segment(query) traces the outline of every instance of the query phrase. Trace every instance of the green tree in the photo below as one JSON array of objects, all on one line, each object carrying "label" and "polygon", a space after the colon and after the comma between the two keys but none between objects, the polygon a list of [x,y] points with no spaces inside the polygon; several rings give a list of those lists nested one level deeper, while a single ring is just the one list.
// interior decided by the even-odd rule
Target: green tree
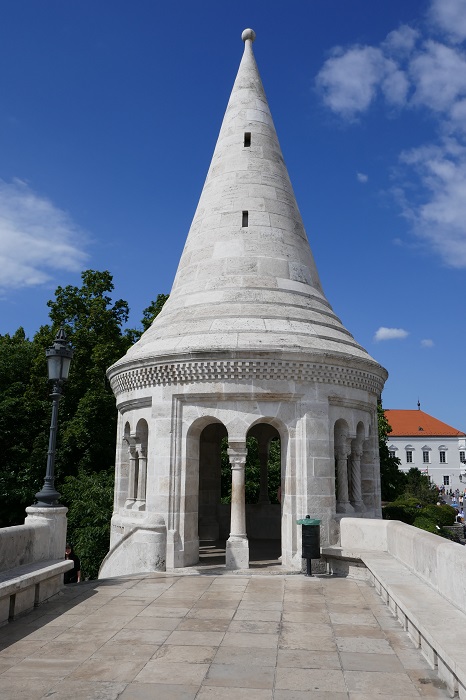
[{"label": "green tree", "polygon": [[411,497],[417,499],[422,505],[429,504],[435,504],[438,500],[438,489],[435,485],[431,483],[430,479],[426,474],[422,474],[420,470],[414,467],[408,471],[407,476],[406,485],[404,493],[405,497]]},{"label": "green tree", "polygon": [[[114,462],[117,415],[114,396],[106,376],[106,370],[126,353],[127,349],[142,335],[140,331],[125,328],[130,310],[126,301],[111,299],[114,288],[112,275],[107,271],[86,270],[81,274],[82,286],[57,287],[54,298],[48,302],[51,324],[42,326],[29,342],[21,328],[13,335],[0,336],[0,527],[24,523],[25,507],[34,503],[34,495],[42,486],[45,474],[51,410],[45,351],[52,344],[58,329],[63,326],[74,350],[70,374],[60,404],[55,466],[56,486],[69,510],[68,516],[70,537],[81,559],[85,576],[94,577],[97,573],[101,560],[108,550],[108,539],[113,500]],[[146,329],[160,311],[168,296],[161,294],[143,312],[142,326]]]},{"label": "green tree", "polygon": [[165,294],[158,294],[156,300],[151,301],[148,307],[145,308],[143,312],[142,325],[144,331],[148,330],[155,318],[158,316],[169,297],[169,295]]},{"label": "green tree", "polygon": [[128,321],[129,309],[127,302],[120,299],[113,302],[110,294],[114,288],[112,277],[108,271],[86,270],[81,275],[83,284],[80,288],[71,286],[57,288],[54,299],[48,302],[53,327],[42,327],[39,333],[50,344],[57,329],[63,326],[74,349],[74,355],[69,378],[60,407],[59,449],[57,453],[56,465],[57,479],[61,482],[67,475],[75,475],[81,470],[87,472],[104,470],[114,463],[117,418],[114,396],[106,376],[106,369],[124,355],[134,339],[132,331],[124,332],[123,327]]},{"label": "green tree", "polygon": [[381,402],[377,407],[379,449],[381,482],[381,493],[382,501],[392,501],[404,492],[406,484],[406,474],[399,469],[400,461],[399,459],[390,455],[387,442],[387,438],[392,430],[384,413]]},{"label": "green tree", "polygon": [[[41,485],[40,477],[44,478],[47,443],[47,423],[50,407],[46,390],[36,394],[30,392],[30,378],[37,350],[35,343],[27,339],[23,329],[19,328],[13,335],[0,335],[0,453],[1,457],[0,478],[0,528],[24,522],[25,508],[33,503],[33,495]],[[31,456],[37,448],[37,435],[41,430],[45,435],[41,466],[34,471],[31,461]]]},{"label": "green tree", "polygon": [[71,543],[81,560],[82,579],[92,579],[97,578],[100,564],[109,550],[110,524],[113,506],[114,482],[114,468],[110,467],[97,472],[88,473],[80,469],[78,476],[67,476],[62,486],[62,502],[69,508],[67,516],[68,520],[67,540]]}]

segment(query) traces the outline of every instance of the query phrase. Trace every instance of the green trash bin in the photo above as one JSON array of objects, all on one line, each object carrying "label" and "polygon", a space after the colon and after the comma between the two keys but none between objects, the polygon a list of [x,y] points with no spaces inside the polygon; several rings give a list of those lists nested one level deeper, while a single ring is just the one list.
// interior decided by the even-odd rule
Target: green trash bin
[{"label": "green trash bin", "polygon": [[312,576],[311,565],[311,559],[320,559],[321,555],[320,550],[320,526],[321,520],[317,519],[313,519],[308,515],[303,519],[297,520],[297,524],[302,525],[302,558],[306,560],[306,576]]}]

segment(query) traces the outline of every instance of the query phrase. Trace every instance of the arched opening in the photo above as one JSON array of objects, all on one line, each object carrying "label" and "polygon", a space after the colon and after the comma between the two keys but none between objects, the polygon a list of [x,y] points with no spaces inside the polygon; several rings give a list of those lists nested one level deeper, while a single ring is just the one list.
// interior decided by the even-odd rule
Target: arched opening
[{"label": "arched opening", "polygon": [[348,460],[348,470],[349,498],[351,505],[355,512],[364,512],[365,508],[363,500],[362,481],[362,475],[361,464],[363,455],[365,435],[365,431],[363,423],[359,421],[356,431],[356,438],[352,439],[350,445],[351,450]]},{"label": "arched opening", "polygon": [[247,441],[248,455],[246,463],[246,522],[250,553],[250,567],[280,565],[281,549],[281,445],[280,434],[276,428],[268,423],[257,423],[247,432]]},{"label": "arched opening", "polygon": [[351,476],[351,440],[349,434],[349,427],[345,420],[340,419],[335,422],[334,431],[335,473],[336,513],[354,513],[354,508],[350,501],[350,495],[352,491]]},{"label": "arched opening", "polygon": [[221,508],[222,472],[222,451],[226,453],[227,431],[224,425],[219,422],[212,422],[203,428],[199,436],[199,482],[198,515],[199,556],[200,564],[207,565],[225,564],[225,542],[228,536],[230,514],[229,507]]},{"label": "arched opening", "polygon": [[[246,530],[250,543],[249,566],[253,568],[280,564],[281,546],[281,513],[280,496],[281,474],[281,452],[280,435],[277,429],[268,423],[257,423],[249,430],[246,441],[247,453],[245,468],[245,486]],[[203,566],[225,564],[226,543],[231,533],[232,466],[227,431],[224,425],[218,422],[211,422],[198,432],[199,460],[198,532],[199,538],[199,563]]]},{"label": "arched opening", "polygon": [[127,448],[128,457],[128,461],[125,508],[137,510],[145,510],[146,504],[147,459],[148,431],[148,426],[146,420],[142,419],[138,421],[135,433],[131,432],[129,422],[125,425],[123,441]]},{"label": "arched opening", "polygon": [[146,496],[147,474],[147,457],[148,435],[148,425],[145,419],[140,419],[137,424],[135,437],[136,447],[135,489],[136,499],[133,508],[141,511],[146,509]]}]

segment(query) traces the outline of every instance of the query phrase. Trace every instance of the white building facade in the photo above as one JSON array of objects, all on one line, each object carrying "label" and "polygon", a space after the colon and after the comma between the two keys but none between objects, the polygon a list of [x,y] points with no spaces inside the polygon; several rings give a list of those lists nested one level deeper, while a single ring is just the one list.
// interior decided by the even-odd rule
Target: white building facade
[{"label": "white building facade", "polygon": [[385,411],[386,417],[393,430],[388,436],[387,444],[391,455],[400,459],[400,469],[405,472],[414,467],[430,477],[431,481],[440,488],[444,487],[447,491],[459,489],[462,493],[466,487],[466,434],[419,410],[405,410],[391,409]]},{"label": "white building facade", "polygon": [[[101,577],[190,566],[198,562],[200,540],[221,540],[220,467],[222,441],[227,439],[231,476],[231,505],[227,527],[225,567],[232,569],[249,568],[249,539],[278,536],[283,567],[301,570],[301,529],[296,520],[307,515],[320,519],[322,544],[337,543],[341,516],[381,517],[380,473],[376,406],[388,374],[354,339],[337,317],[324,294],[287,171],[253,52],[254,31],[244,30],[244,52],[203,189],[185,245],[169,299],[154,322],[137,343],[108,372],[118,409],[115,500],[111,528],[111,548],[101,568]],[[261,461],[261,496],[257,504],[245,504],[245,468],[248,438],[256,437]],[[267,503],[267,449],[272,439],[281,440],[281,504]]]}]

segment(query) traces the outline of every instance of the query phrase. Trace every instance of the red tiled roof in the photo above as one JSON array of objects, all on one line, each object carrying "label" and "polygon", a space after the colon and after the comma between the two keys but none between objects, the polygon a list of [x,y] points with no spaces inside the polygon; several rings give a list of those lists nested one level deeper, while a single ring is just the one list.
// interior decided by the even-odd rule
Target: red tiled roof
[{"label": "red tiled roof", "polygon": [[383,411],[393,431],[388,435],[393,437],[402,436],[419,437],[423,435],[429,436],[450,437],[464,437],[465,433],[456,429],[420,410],[387,409]]}]

